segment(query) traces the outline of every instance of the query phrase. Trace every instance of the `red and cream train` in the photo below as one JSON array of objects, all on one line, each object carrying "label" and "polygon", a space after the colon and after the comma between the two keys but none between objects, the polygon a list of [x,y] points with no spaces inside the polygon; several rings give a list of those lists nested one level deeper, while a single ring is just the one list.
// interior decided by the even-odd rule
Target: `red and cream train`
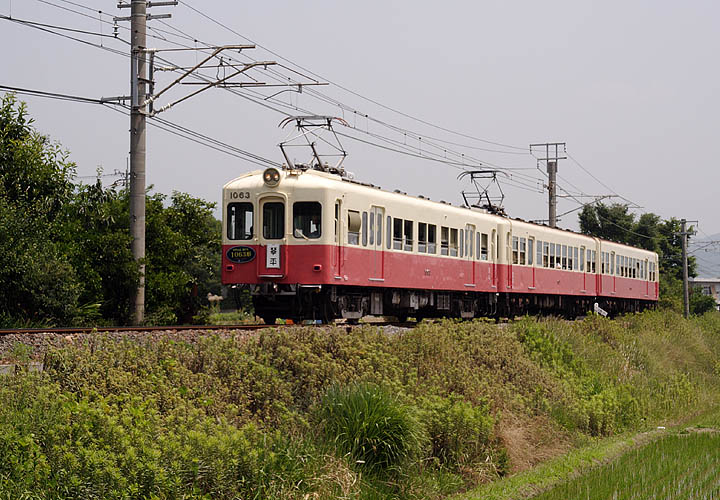
[{"label": "red and cream train", "polygon": [[466,318],[541,313],[577,315],[594,309],[595,304],[612,314],[652,307],[658,300],[658,257],[656,253],[563,230],[396,192],[392,193],[325,171],[298,168],[269,170],[248,172],[223,186],[223,284],[249,287],[257,315],[272,324],[278,318],[331,320],[339,317],[354,321],[365,315],[391,315],[400,318],[450,316]]}]

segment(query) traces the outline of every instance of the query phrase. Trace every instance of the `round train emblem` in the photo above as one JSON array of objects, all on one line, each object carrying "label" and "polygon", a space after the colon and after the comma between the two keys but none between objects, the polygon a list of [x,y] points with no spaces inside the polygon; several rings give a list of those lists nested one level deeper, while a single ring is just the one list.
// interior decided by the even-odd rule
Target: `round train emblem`
[{"label": "round train emblem", "polygon": [[246,263],[252,261],[255,257],[256,253],[254,249],[250,247],[246,246],[235,246],[227,250],[226,255],[228,259],[232,262],[237,263]]}]

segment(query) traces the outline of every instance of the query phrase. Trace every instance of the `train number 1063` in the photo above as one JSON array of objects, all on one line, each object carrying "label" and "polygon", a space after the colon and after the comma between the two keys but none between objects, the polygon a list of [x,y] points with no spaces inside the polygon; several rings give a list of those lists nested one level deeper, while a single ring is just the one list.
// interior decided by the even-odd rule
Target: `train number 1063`
[{"label": "train number 1063", "polygon": [[241,192],[230,192],[230,197],[233,199],[248,199],[250,198],[250,194],[249,192],[245,192],[239,191]]}]

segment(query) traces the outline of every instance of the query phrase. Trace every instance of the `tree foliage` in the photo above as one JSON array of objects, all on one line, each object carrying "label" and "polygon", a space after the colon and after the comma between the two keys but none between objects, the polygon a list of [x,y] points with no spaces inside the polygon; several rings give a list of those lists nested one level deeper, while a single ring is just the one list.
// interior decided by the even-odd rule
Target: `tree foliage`
[{"label": "tree foliage", "polygon": [[[139,267],[130,250],[129,219],[129,199],[127,190],[103,187],[100,182],[88,185],[74,183],[75,164],[69,161],[69,154],[33,128],[24,103],[19,103],[11,93],[1,98],[0,115],[0,325],[14,325],[127,323],[131,316],[133,291],[139,281]],[[173,193],[168,204],[165,195],[150,194],[147,201],[146,259],[147,315],[150,321],[163,323],[190,322],[208,292],[219,293],[220,223],[212,215],[214,204],[180,193]]]}]

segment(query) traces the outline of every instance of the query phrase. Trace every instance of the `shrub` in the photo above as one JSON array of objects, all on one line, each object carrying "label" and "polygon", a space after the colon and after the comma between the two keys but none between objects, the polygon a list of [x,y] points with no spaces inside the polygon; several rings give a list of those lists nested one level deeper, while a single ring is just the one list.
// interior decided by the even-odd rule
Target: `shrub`
[{"label": "shrub", "polygon": [[421,427],[412,409],[391,396],[386,390],[374,384],[362,383],[343,387],[333,386],[327,391],[320,404],[318,414],[326,440],[362,468],[377,473],[385,473],[391,469],[401,465],[420,451],[422,440]]},{"label": "shrub", "polygon": [[472,463],[479,458],[486,458],[484,453],[488,449],[493,428],[494,420],[489,413],[489,406],[485,401],[475,407],[456,394],[452,394],[448,397],[442,397],[436,396],[427,398],[422,401],[423,411],[423,417],[431,447],[431,455],[438,459],[441,464],[448,465],[453,468]]}]

